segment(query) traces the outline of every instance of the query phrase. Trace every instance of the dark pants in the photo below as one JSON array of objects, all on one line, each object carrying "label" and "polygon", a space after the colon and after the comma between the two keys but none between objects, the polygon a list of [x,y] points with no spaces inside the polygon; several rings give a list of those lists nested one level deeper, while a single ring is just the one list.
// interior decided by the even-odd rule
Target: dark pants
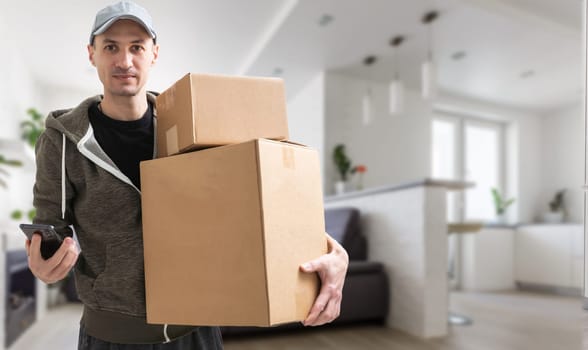
[{"label": "dark pants", "polygon": [[218,327],[198,327],[191,333],[176,339],[168,343],[160,344],[119,344],[106,342],[93,337],[87,334],[82,326],[80,328],[79,337],[78,350],[223,350],[222,336]]}]

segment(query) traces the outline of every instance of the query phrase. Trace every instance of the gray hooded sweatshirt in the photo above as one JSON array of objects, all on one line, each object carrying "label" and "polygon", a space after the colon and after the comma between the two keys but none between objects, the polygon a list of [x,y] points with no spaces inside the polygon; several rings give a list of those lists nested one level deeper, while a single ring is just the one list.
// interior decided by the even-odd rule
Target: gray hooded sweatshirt
[{"label": "gray hooded sweatshirt", "polygon": [[[53,224],[60,235],[68,235],[68,227],[72,225],[77,235],[81,249],[74,271],[78,294],[84,305],[84,314],[81,322],[88,334],[107,341],[119,343],[159,343],[184,335],[195,327],[189,327],[146,324],[145,292],[140,192],[103,151],[94,137],[87,111],[91,105],[101,100],[99,95],[83,101],[79,106],[69,110],[60,110],[50,113],[46,121],[46,131],[40,136],[36,148],[37,173],[34,189],[34,205],[37,211],[34,223]],[[149,101],[154,104],[154,95],[148,94]]]}]

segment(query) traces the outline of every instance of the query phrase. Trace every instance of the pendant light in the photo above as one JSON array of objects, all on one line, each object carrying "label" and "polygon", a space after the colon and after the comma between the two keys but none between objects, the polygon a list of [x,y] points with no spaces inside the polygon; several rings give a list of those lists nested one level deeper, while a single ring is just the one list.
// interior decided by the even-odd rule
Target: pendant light
[{"label": "pendant light", "polygon": [[[369,81],[366,84],[366,89],[364,94],[362,98],[362,121],[364,125],[369,125],[372,121],[373,117],[372,113],[373,113],[372,109],[373,99],[372,92]],[[369,56],[364,59],[364,66],[368,67],[375,63],[377,57],[373,56]]]},{"label": "pendant light", "polygon": [[423,16],[422,23],[427,26],[427,55],[425,60],[422,65],[421,70],[422,83],[421,87],[422,97],[425,99],[431,99],[435,97],[436,93],[436,68],[434,62],[432,48],[432,24],[439,16],[438,12],[434,11],[430,11]]},{"label": "pendant light", "polygon": [[398,48],[404,41],[404,36],[396,36],[390,41],[390,45],[392,46],[394,50],[393,55],[394,75],[392,80],[389,86],[389,110],[390,114],[398,114],[403,112],[404,96],[404,87],[403,83],[400,78],[398,67],[398,56],[397,52]]}]

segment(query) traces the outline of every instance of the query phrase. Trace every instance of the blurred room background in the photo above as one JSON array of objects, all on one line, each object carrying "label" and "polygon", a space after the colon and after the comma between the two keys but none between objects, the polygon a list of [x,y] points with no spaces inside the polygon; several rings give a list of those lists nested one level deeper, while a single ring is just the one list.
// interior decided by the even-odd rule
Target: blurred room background
[{"label": "blurred room background", "polygon": [[[139,1],[153,15],[161,51],[147,88],[161,92],[188,72],[277,77],[285,80],[290,138],[320,151],[325,208],[355,207],[359,213],[359,224],[367,241],[367,261],[379,261],[388,280],[386,299],[380,317],[354,320],[327,327],[229,335],[225,339],[227,349],[369,349],[578,349],[581,343],[581,301],[584,273],[583,195],[584,173],[584,8],[581,0],[341,0]],[[20,123],[27,121],[37,122],[30,108],[44,116],[52,110],[73,107],[85,98],[102,92],[95,68],[89,63],[86,47],[95,12],[112,2],[100,0],[21,1],[4,6],[0,14],[0,181],[0,281],[1,343],[9,349],[75,349],[81,308],[65,283],[54,288],[32,280],[26,270],[23,236],[17,224],[29,221],[35,172],[34,154]],[[342,144],[351,167],[342,169],[334,160],[334,150]],[[468,317],[448,321],[454,311]],[[354,295],[344,295],[352,305]]]}]

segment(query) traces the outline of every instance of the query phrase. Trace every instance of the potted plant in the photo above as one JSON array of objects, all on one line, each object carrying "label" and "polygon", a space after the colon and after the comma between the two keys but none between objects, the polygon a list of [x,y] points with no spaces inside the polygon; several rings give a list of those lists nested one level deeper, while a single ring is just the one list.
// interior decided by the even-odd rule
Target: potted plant
[{"label": "potted plant", "polygon": [[348,179],[348,175],[351,169],[351,161],[346,153],[344,144],[339,144],[334,148],[333,155],[333,160],[336,166],[338,174],[339,174],[340,180],[335,183],[335,194],[341,194],[345,192],[346,183]]},{"label": "potted plant", "polygon": [[496,187],[491,189],[495,211],[497,222],[501,223],[505,223],[506,219],[505,214],[507,208],[514,203],[515,199],[513,198],[506,200],[503,195],[502,196]]},{"label": "potted plant", "polygon": [[564,201],[563,203],[564,198],[565,190],[557,191],[553,198],[549,203],[550,211],[543,214],[543,218],[544,222],[553,223],[559,223],[563,222],[564,217],[565,213],[564,208]]}]

